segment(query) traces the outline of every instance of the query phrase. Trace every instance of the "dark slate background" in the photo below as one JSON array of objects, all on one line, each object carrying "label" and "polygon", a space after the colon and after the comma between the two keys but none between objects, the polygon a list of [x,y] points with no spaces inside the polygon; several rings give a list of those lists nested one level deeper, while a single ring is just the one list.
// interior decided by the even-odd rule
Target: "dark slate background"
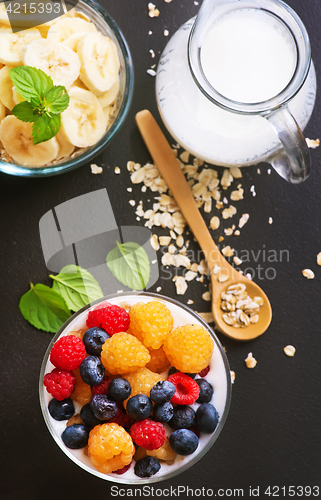
[{"label": "dark slate background", "polygon": [[[274,280],[257,280],[270,298],[274,313],[272,325],[262,337],[249,343],[241,344],[220,336],[236,375],[229,417],[221,435],[212,450],[191,469],[170,481],[159,483],[159,487],[183,485],[193,488],[244,488],[244,498],[248,497],[249,487],[260,487],[260,498],[267,498],[263,490],[269,486],[320,486],[321,449],[320,428],[321,357],[320,326],[320,282],[321,270],[316,263],[316,256],[321,250],[321,229],[320,224],[321,152],[320,148],[311,152],[313,161],[313,173],[305,183],[299,186],[289,185],[275,173],[267,174],[268,165],[260,165],[262,174],[258,175],[255,167],[244,169],[242,183],[245,190],[245,199],[237,204],[239,213],[249,212],[250,219],[238,238],[229,239],[237,250],[289,250],[289,261],[274,263],[277,275]],[[199,8],[192,0],[174,0],[168,4],[161,0],[156,2],[161,12],[160,18],[148,18],[147,0],[104,0],[102,3],[120,26],[130,46],[134,60],[136,84],[132,107],[125,124],[111,145],[95,162],[104,165],[104,174],[93,176],[88,165],[61,176],[36,179],[19,178],[0,174],[1,226],[1,348],[0,408],[1,430],[0,452],[1,500],[14,500],[111,498],[111,483],[101,480],[83,471],[68,459],[57,446],[46,428],[38,402],[38,379],[42,358],[52,336],[35,329],[21,317],[18,307],[19,298],[27,291],[29,282],[50,284],[40,245],[38,223],[42,215],[55,206],[74,197],[104,187],[108,189],[118,225],[140,224],[128,202],[131,198],[141,199],[139,186],[130,194],[126,189],[130,184],[126,163],[131,160],[143,163],[150,159],[135,125],[135,112],[148,107],[159,120],[155,100],[154,79],[145,72],[157,60],[168,39],[163,34],[164,28],[173,34],[180,25],[196,14]],[[319,0],[288,0],[290,4],[302,18],[310,34],[314,60],[319,78],[321,70],[321,44],[320,33],[321,5]],[[188,298],[195,300],[195,310],[209,311],[211,307],[200,298],[207,284],[191,283],[188,292],[181,300],[186,303]],[[316,138],[321,136],[321,105],[318,97],[314,113],[306,131],[306,137]],[[160,280],[153,288],[161,285],[163,293],[175,297],[174,283]],[[244,359],[251,350],[259,362],[253,371],[245,368]],[[295,358],[286,358],[282,347],[291,343],[298,349]],[[309,267],[317,274],[314,280],[303,279],[301,270]],[[261,257],[256,264],[253,259],[248,267],[270,267]],[[254,199],[249,190],[254,183],[257,195]],[[114,166],[121,167],[121,175],[114,175]],[[156,52],[155,61],[150,58],[149,48]],[[223,227],[215,233],[215,241],[223,231]],[[238,498],[230,490],[226,498]],[[268,225],[268,217],[273,217],[274,224]]]}]

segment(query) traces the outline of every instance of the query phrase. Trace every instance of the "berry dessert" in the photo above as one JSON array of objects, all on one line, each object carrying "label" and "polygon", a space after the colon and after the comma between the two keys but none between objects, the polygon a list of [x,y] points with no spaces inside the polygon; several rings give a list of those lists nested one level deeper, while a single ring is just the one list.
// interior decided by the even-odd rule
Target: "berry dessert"
[{"label": "berry dessert", "polygon": [[[111,29],[100,22],[95,24],[83,13],[74,8],[61,16],[39,26],[13,33],[5,9],[2,15],[0,54],[0,137],[2,153],[2,160],[26,167],[43,167],[63,162],[78,155],[101,140],[114,121],[119,107],[121,65],[117,46],[109,34]],[[61,89],[69,95],[69,100],[63,108],[46,108],[48,128],[52,128],[53,134],[39,134],[40,123],[34,127],[35,119],[22,113],[21,102],[24,109],[29,103],[31,109],[36,109],[36,114],[42,116],[41,105],[34,106],[33,101],[23,89],[23,85],[17,87],[17,81],[13,82],[14,77],[11,69],[18,67],[43,71],[42,79],[48,77],[52,88]],[[44,99],[51,88],[47,86],[39,92]],[[35,140],[36,131],[40,140]]]},{"label": "berry dessert", "polygon": [[214,443],[224,423],[228,411],[230,394],[230,374],[225,354],[217,339],[197,315],[175,301],[151,294],[130,293],[114,296],[76,315],[56,336],[43,364],[41,378],[41,403],[46,422],[59,445],[67,455],[89,472],[111,481],[138,484],[162,480],[187,468]]}]

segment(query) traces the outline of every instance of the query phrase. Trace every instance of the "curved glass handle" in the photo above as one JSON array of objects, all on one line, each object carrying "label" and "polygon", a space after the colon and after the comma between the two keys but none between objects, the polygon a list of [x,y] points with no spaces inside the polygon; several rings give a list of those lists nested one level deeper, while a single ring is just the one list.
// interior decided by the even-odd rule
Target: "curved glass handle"
[{"label": "curved glass handle", "polygon": [[310,173],[310,153],[304,136],[295,119],[286,105],[284,107],[276,111],[263,115],[270,122],[277,134],[283,146],[283,148],[274,154],[268,160],[281,177],[292,183],[299,183],[307,179]]}]

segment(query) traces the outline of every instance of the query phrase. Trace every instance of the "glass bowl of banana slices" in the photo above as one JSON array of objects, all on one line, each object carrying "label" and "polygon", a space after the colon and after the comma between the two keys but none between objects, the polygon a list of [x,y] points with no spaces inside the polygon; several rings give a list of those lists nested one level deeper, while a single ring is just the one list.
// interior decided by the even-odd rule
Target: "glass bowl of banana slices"
[{"label": "glass bowl of banana slices", "polygon": [[[81,0],[69,5],[62,15],[43,23],[44,18],[39,16],[39,25],[32,26],[23,24],[28,17],[21,15],[21,30],[10,23],[4,1],[0,7],[0,171],[13,175],[34,177],[59,174],[76,168],[91,160],[107,146],[123,124],[129,110],[133,94],[134,78],[132,59],[127,43],[116,23],[100,5],[92,0]],[[42,3],[30,3],[34,8]],[[56,4],[65,6],[66,2]]]}]

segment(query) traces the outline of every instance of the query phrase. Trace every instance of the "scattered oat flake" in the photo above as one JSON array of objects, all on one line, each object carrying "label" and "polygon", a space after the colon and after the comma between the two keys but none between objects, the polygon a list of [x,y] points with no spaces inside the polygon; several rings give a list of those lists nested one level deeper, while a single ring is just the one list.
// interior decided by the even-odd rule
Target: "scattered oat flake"
[{"label": "scattered oat flake", "polygon": [[132,187],[128,187],[127,190],[128,192],[132,192]]},{"label": "scattered oat flake", "polygon": [[239,225],[238,223],[239,228],[241,228],[246,224],[249,219],[249,214],[245,213],[247,214],[243,214],[239,221]]},{"label": "scattered oat flake", "polygon": [[319,252],[317,256],[317,263],[320,267],[321,265],[321,252]]},{"label": "scattered oat flake", "polygon": [[209,291],[207,291],[202,294],[202,299],[206,301],[210,301],[211,299],[211,295]]},{"label": "scattered oat flake", "polygon": [[240,231],[239,230],[235,230],[234,233],[235,236],[239,236],[240,235]]},{"label": "scattered oat flake", "polygon": [[251,192],[254,198],[256,195],[255,187],[253,184],[250,188],[250,192]]},{"label": "scattered oat flake", "polygon": [[189,299],[187,302],[188,305],[191,305],[195,302],[191,299]]},{"label": "scattered oat flake", "polygon": [[274,223],[273,222],[273,218],[271,217],[269,217],[268,222],[270,224]]},{"label": "scattered oat flake", "polygon": [[188,286],[184,277],[180,276],[176,276],[172,279],[175,283],[176,291],[177,295],[184,295],[188,287]]},{"label": "scattered oat flake", "polygon": [[121,171],[119,167],[116,166],[114,170],[114,171],[116,174],[120,174]]},{"label": "scattered oat flake", "polygon": [[190,270],[186,272],[185,277],[186,281],[191,281],[197,277],[197,272],[195,272]]},{"label": "scattered oat flake", "polygon": [[261,172],[260,168],[257,168],[257,174],[261,174]]},{"label": "scattered oat flake", "polygon": [[239,257],[235,256],[234,255],[233,260],[234,264],[237,265],[237,266],[242,264],[242,261]]},{"label": "scattered oat flake", "polygon": [[209,324],[214,322],[214,320],[212,312],[201,312],[197,314],[205,321],[205,322]]},{"label": "scattered oat flake", "polygon": [[292,357],[293,357],[296,351],[295,347],[291,345],[286,345],[288,346],[284,347],[284,352],[287,356]]},{"label": "scattered oat flake", "polygon": [[155,77],[156,75],[156,71],[153,69],[148,69],[147,72],[150,76]]},{"label": "scattered oat flake", "polygon": [[231,169],[230,167],[230,172],[234,178],[240,178],[242,177],[242,173],[239,167],[232,167]]},{"label": "scattered oat flake", "polygon": [[100,168],[99,166],[95,164],[92,164],[90,165],[91,171],[93,174],[101,174],[103,170],[101,166]]},{"label": "scattered oat flake", "polygon": [[167,3],[171,3],[172,0],[164,0],[166,4]]},{"label": "scattered oat flake", "polygon": [[319,147],[320,143],[320,139],[312,140],[308,138],[306,138],[306,141],[309,148],[315,149],[315,148]]},{"label": "scattered oat flake", "polygon": [[155,58],[155,52],[151,49],[150,48],[149,52],[152,58]]},{"label": "scattered oat flake", "polygon": [[304,269],[302,272],[303,276],[307,278],[308,279],[314,279],[315,275],[313,271],[310,269]]},{"label": "scattered oat flake", "polygon": [[219,228],[220,224],[220,220],[217,216],[213,216],[210,221],[210,228],[213,230],[215,230]]},{"label": "scattered oat flake", "polygon": [[233,249],[229,246],[227,246],[222,249],[222,254],[226,257],[232,257],[234,254],[234,249]]},{"label": "scattered oat flake", "polygon": [[253,357],[252,352],[250,352],[245,360],[245,361],[247,368],[254,368],[257,364],[257,360]]},{"label": "scattered oat flake", "polygon": [[148,33],[148,35],[152,35],[153,32],[150,30]]},{"label": "scattered oat flake", "polygon": [[155,234],[154,233],[151,237],[150,242],[152,247],[155,251],[159,250],[160,246],[158,240],[158,236]]},{"label": "scattered oat flake", "polygon": [[223,241],[224,241],[224,237],[222,236],[220,236],[218,240],[219,243]]},{"label": "scattered oat flake", "polygon": [[136,203],[136,201],[134,200],[129,200],[129,204],[134,207]]},{"label": "scattered oat flake", "polygon": [[159,293],[162,289],[162,287],[160,286],[158,287],[157,287],[156,291]]},{"label": "scattered oat flake", "polygon": [[231,370],[230,371],[231,383],[234,384],[235,380],[235,372]]},{"label": "scattered oat flake", "polygon": [[169,36],[169,32],[166,28],[164,31],[164,35],[165,37]]},{"label": "scattered oat flake", "polygon": [[268,175],[272,174],[271,173],[271,169],[268,169],[267,172]]}]

